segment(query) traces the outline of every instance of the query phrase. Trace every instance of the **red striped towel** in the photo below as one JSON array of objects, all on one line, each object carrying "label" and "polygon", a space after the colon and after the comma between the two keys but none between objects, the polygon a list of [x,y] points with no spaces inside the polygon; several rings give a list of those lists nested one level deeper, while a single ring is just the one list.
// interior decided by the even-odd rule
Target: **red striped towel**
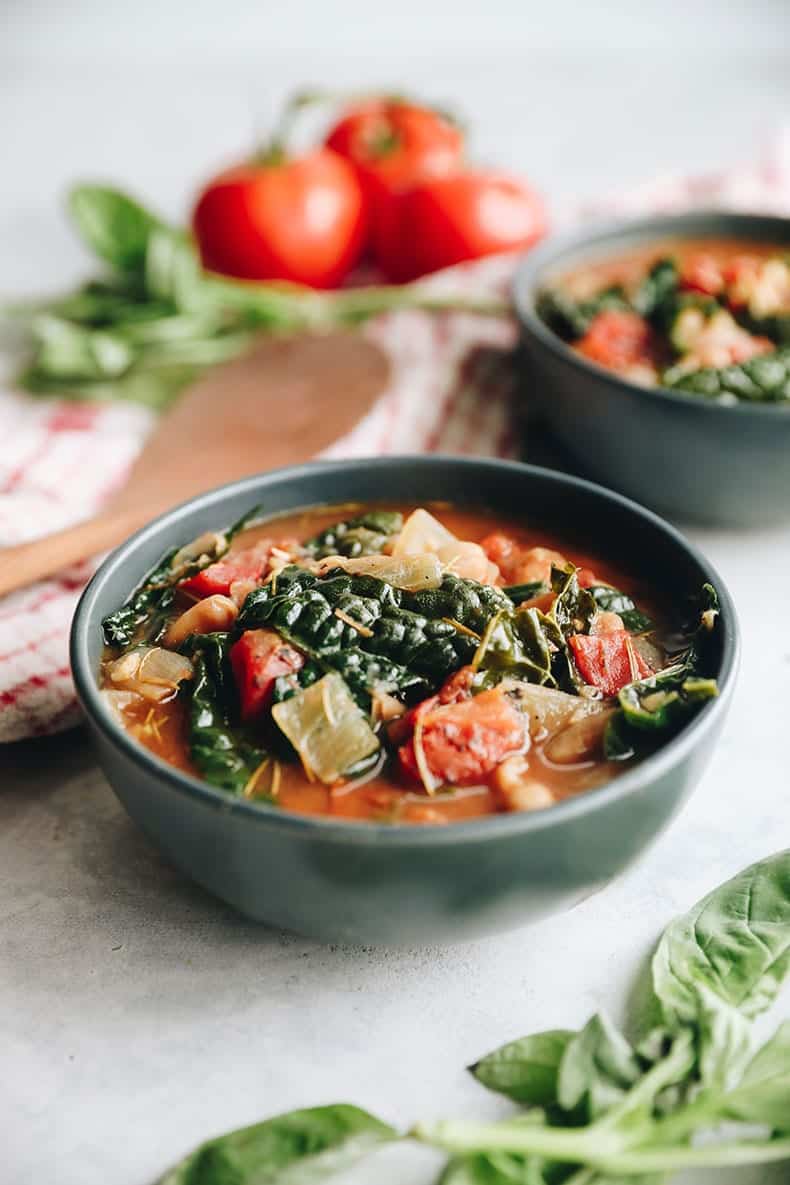
[{"label": "red striped towel", "polygon": [[[466,314],[433,315],[405,310],[378,318],[363,329],[383,347],[392,361],[392,382],[371,414],[325,455],[344,456],[432,451],[513,457],[517,448],[511,404],[515,378],[510,359],[515,330],[512,325]],[[151,413],[137,405],[80,403],[31,399],[7,390],[0,393],[0,546],[30,539],[86,517],[98,508],[134,458],[153,422]],[[54,732],[75,724],[79,718],[68,666],[68,630],[76,601],[94,565],[84,565],[0,601],[0,742]],[[790,214],[790,134],[780,137],[761,159],[724,173],[689,179],[668,175],[611,200],[560,216],[559,223],[602,214],[639,214],[649,210],[668,211],[696,205]],[[436,275],[429,282],[436,287],[478,295],[506,290],[513,272],[514,258],[501,257]]]}]

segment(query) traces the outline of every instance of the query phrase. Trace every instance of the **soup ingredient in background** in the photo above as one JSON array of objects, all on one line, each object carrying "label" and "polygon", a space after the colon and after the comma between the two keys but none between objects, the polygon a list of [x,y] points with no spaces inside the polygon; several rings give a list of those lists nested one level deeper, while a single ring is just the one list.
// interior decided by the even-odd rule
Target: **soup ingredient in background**
[{"label": "soup ingredient in background", "polygon": [[748,243],[704,249],[704,245],[684,244],[671,254],[660,257],[634,281],[631,277],[634,262],[623,256],[619,269],[629,279],[619,280],[617,261],[606,267],[606,281],[595,281],[599,268],[583,269],[539,295],[537,309],[545,323],[584,357],[638,384],[670,388],[725,402],[790,402],[790,258],[778,250],[771,256],[749,253]]},{"label": "soup ingredient in background", "polygon": [[84,243],[104,264],[104,273],[69,295],[11,310],[24,322],[32,341],[32,357],[16,382],[30,393],[73,399],[131,399],[161,410],[207,367],[235,356],[249,348],[256,334],[308,332],[343,324],[353,325],[378,313],[407,307],[431,311],[462,310],[501,317],[509,310],[505,301],[434,293],[415,286],[375,286],[324,293],[296,285],[249,283],[204,271],[190,235],[171,226],[119,190],[84,184],[70,191],[68,210]]},{"label": "soup ingredient in background", "polygon": [[[675,635],[668,655],[662,630],[625,594],[545,546],[530,546],[490,514],[463,521],[480,539],[458,537],[424,507],[409,513],[369,506],[333,523],[325,509],[261,524],[229,548],[233,533],[208,533],[164,559],[103,626],[110,653],[104,667],[104,696],[130,732],[164,758],[185,766],[226,791],[314,813],[347,814],[393,822],[447,822],[458,808],[472,814],[550,806],[560,796],[590,788],[666,741],[719,689],[706,674],[719,611],[715,591],[706,584],[681,643]],[[173,749],[171,736],[183,729],[184,740]],[[458,787],[467,788],[463,804],[455,800]],[[304,774],[291,768],[299,757]]]},{"label": "soup ingredient in background", "polygon": [[403,1135],[361,1108],[342,1103],[291,1112],[207,1141],[163,1176],[159,1185],[254,1185],[325,1179],[384,1144],[406,1139],[437,1146],[449,1155],[437,1185],[609,1185],[617,1180],[656,1185],[681,1169],[722,1168],[790,1160],[790,1021],[783,1022],[761,1047],[754,1049],[750,1022],[773,1003],[790,970],[790,849],[745,869],[668,926],[653,957],[651,1001],[634,1033],[626,1037],[605,1015],[595,1014],[580,1031],[554,1030],[526,1036],[499,1048],[469,1068],[480,1083],[519,1105],[517,1116],[500,1122],[461,1120],[419,1122]]}]

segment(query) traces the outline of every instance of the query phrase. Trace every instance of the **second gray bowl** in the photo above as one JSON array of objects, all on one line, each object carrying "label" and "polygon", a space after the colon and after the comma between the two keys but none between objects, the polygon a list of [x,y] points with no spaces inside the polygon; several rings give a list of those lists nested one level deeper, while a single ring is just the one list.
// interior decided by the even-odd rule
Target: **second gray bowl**
[{"label": "second gray bowl", "polygon": [[513,293],[530,374],[529,399],[537,405],[554,433],[568,450],[580,472],[678,519],[729,525],[762,525],[790,519],[790,404],[739,403],[731,407],[665,388],[648,389],[636,385],[582,358],[543,323],[536,311],[536,297],[542,288],[575,266],[617,255],[636,247],[669,239],[727,238],[790,246],[790,218],[718,212],[697,212],[612,224],[549,241],[527,255],[518,272]]}]

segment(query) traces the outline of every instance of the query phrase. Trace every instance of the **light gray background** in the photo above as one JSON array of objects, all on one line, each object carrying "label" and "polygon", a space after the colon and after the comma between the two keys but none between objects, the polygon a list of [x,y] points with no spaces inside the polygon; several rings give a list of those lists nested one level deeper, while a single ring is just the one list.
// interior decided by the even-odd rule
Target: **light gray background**
[{"label": "light gray background", "polygon": [[[121,812],[94,764],[83,732],[0,750],[0,1131],[0,1183],[24,1185],[144,1185],[199,1138],[285,1108],[344,1098],[371,1107],[398,1124],[428,1115],[498,1112],[497,1101],[474,1088],[461,1067],[501,1041],[537,1028],[580,1024],[597,1007],[619,1014],[641,965],[665,921],[743,865],[790,842],[786,745],[790,644],[777,627],[777,608],[790,582],[790,532],[781,529],[747,533],[689,529],[730,582],[744,625],[745,655],[740,686],[723,742],[691,805],[635,870],[564,918],[466,947],[399,952],[325,948],[246,924],[169,870]],[[572,202],[676,168],[700,170],[748,157],[790,114],[789,8],[786,3],[511,3],[260,3],[6,2],[0,46],[0,294],[43,292],[71,283],[86,265],[57,204],[64,184],[80,176],[106,178],[131,187],[173,216],[185,213],[190,186],[251,144],[288,87],[310,83],[362,87],[384,82],[454,103],[468,117],[479,156],[524,171],[558,203]],[[373,1185],[417,1185],[431,1178],[431,1158],[398,1150],[346,1179]],[[767,1185],[787,1178],[784,1170],[716,1174],[722,1184]]]}]

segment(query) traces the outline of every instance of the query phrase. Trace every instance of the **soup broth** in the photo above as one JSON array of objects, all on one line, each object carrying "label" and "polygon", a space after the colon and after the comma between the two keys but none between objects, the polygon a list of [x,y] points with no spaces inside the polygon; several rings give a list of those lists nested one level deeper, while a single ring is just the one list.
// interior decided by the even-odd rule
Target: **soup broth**
[{"label": "soup broth", "polygon": [[[656,681],[687,644],[651,589],[582,546],[483,511],[447,506],[354,506],[308,509],[245,527],[231,538],[209,533],[168,558],[104,626],[107,644],[100,680],[119,722],[138,742],[169,764],[233,793],[301,813],[383,822],[446,823],[507,810],[542,809],[608,781],[667,735],[636,737],[619,702],[625,688],[637,686],[637,699],[663,694]],[[696,708],[682,682],[673,687],[679,722]],[[699,701],[715,691],[714,684],[696,691]]]}]

